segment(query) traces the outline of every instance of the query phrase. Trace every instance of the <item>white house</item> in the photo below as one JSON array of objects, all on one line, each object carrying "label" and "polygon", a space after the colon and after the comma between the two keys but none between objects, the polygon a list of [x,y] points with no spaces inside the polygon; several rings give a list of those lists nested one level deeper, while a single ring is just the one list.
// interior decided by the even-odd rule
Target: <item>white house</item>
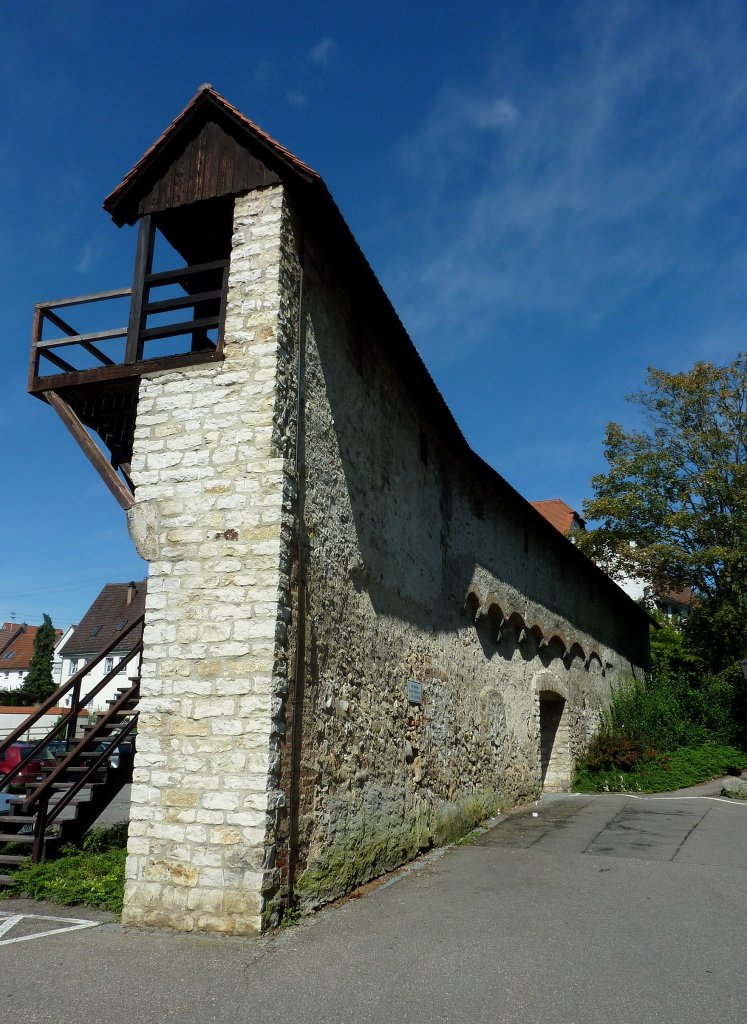
[{"label": "white house", "polygon": [[[61,662],[60,683],[62,684],[112,642],[120,632],[143,613],[147,581],[106,584],[76,628],[72,626],[71,634],[59,647]],[[85,677],[82,697],[87,693],[125,657],[140,640],[141,628],[128,634],[121,643]],[[102,709],[117,695],[117,690],[124,687],[129,676],[136,674],[137,666],[133,660],[94,698],[93,709]],[[70,695],[62,700],[69,705]]]},{"label": "white house", "polygon": [[[0,690],[8,691],[20,688],[24,681],[31,662],[36,634],[39,627],[29,625],[25,623],[19,624],[5,622],[0,630]],[[53,679],[58,679],[53,665]],[[61,636],[62,630],[56,630],[57,637]]]}]

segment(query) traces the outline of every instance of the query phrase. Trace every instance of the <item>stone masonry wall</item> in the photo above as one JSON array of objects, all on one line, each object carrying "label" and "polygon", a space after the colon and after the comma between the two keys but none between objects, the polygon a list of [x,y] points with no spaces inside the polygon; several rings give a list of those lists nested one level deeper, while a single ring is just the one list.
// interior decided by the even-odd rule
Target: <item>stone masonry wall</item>
[{"label": "stone masonry wall", "polygon": [[[541,786],[539,692],[550,691],[566,699],[559,763],[571,763],[592,736],[613,681],[625,678],[644,661],[646,627],[639,614],[599,579],[580,572],[569,543],[551,534],[518,504],[485,487],[424,414],[363,310],[337,285],[335,273],[309,237],[304,255],[307,355],[305,412],[306,492],[304,527],[308,581],[303,737],[298,768],[299,817],[294,894],[302,907],[311,908],[409,859],[428,846],[455,838],[501,806],[537,796]],[[408,679],[423,684],[423,706],[407,703]]]},{"label": "stone masonry wall", "polygon": [[149,562],[140,717],[131,811],[123,923],[246,934],[260,929],[263,892],[274,888],[273,862],[266,848],[266,833],[283,799],[272,783],[277,774],[281,709],[286,687],[285,632],[289,615],[288,546],[293,483],[286,472],[292,425],[287,416],[287,391],[291,389],[294,282],[286,261],[296,258],[282,187],[277,186],[236,199],[225,337],[225,362],[144,377],[141,385],[132,470],[138,498],[130,516],[130,530],[141,553]]}]

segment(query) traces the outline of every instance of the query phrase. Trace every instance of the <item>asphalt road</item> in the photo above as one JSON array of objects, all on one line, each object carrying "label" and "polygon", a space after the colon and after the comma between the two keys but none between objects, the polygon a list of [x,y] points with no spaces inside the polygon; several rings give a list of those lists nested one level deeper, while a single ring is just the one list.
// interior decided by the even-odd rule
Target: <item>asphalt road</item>
[{"label": "asphalt road", "polygon": [[[259,941],[124,931],[108,915],[19,901],[0,901],[0,905],[0,1018],[16,1024],[58,1024],[75,1019],[92,1024],[280,1022],[520,1022],[524,1024],[728,1024],[747,1020],[747,985],[744,972],[747,896],[747,804],[709,799],[714,785],[671,798],[554,797],[503,821],[471,843],[433,855],[368,894]],[[9,914],[49,914],[104,922],[101,926],[12,942],[6,940],[65,926],[26,917],[7,924]]]}]

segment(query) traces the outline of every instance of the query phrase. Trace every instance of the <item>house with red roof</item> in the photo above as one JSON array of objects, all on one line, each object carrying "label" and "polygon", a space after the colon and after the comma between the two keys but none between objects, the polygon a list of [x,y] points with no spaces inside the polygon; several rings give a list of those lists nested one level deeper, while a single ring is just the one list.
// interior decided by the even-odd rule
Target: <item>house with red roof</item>
[{"label": "house with red roof", "polygon": [[585,530],[585,521],[579,514],[560,498],[554,498],[530,502],[532,506],[561,533],[567,536],[576,530]]},{"label": "house with red roof", "polygon": [[[39,627],[24,623],[20,624],[5,622],[0,630],[0,690],[12,690],[21,688],[27,674],[33,654],[34,642]],[[58,641],[64,631],[57,629],[55,633]],[[55,674],[53,665],[53,679]]]},{"label": "house with red roof", "polygon": [[[122,631],[143,613],[146,594],[147,580],[106,584],[60,648],[61,669],[59,683],[63,683],[96,657],[98,653],[111,646]],[[93,667],[86,677],[86,690],[90,690],[117,667],[124,657],[141,641],[142,629],[138,627],[125,636],[119,644],[114,644],[106,658]],[[99,692],[91,706],[92,710],[103,710],[129,676],[137,672],[136,664],[121,665],[119,674]],[[64,701],[70,703],[70,695]]]}]

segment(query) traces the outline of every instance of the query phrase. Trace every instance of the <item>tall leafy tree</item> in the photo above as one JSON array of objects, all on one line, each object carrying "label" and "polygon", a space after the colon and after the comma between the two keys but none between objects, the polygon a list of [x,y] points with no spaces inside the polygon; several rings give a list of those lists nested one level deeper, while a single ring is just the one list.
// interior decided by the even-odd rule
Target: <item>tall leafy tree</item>
[{"label": "tall leafy tree", "polygon": [[628,399],[644,409],[644,429],[628,432],[618,423],[607,424],[604,447],[609,470],[592,478],[594,497],[584,505],[586,517],[600,525],[579,538],[580,546],[618,579],[623,575],[641,577],[659,588],[678,589],[689,584],[711,610],[730,609],[742,621],[747,573],[747,354],[741,352],[729,365],[719,366],[700,361],[688,372],[675,373],[649,368],[646,389]]},{"label": "tall leafy tree", "polygon": [[52,668],[56,635],[50,616],[46,612],[43,616],[43,623],[38,629],[35,637],[32,657],[27,675],[23,685],[23,691],[27,699],[33,702],[41,702],[53,693],[56,688],[53,679]]}]

